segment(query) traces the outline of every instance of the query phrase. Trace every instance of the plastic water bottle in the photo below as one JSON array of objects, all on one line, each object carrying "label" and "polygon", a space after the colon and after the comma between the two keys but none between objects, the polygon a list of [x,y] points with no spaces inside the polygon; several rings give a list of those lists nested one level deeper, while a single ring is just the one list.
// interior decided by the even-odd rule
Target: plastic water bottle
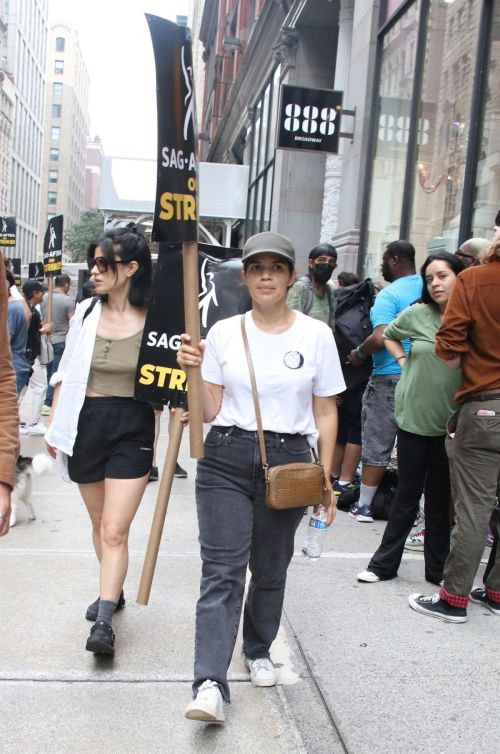
[{"label": "plastic water bottle", "polygon": [[327,512],[324,506],[320,506],[318,510],[311,515],[307,529],[305,544],[302,550],[303,555],[311,560],[317,560],[321,555],[326,533],[328,528],[327,523]]}]

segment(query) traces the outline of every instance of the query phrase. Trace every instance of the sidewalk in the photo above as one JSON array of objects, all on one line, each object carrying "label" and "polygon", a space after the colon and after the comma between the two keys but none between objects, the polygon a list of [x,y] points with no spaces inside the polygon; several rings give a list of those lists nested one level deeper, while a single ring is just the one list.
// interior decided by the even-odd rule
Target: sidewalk
[{"label": "sidewalk", "polygon": [[[495,616],[475,604],[470,607],[468,624],[455,626],[415,614],[405,603],[410,591],[431,591],[423,578],[422,555],[411,554],[403,562],[400,578],[379,585],[358,584],[355,579],[380,540],[383,523],[361,525],[341,513],[328,535],[325,556],[313,564],[299,557],[307,517],[297,535],[297,554],[290,567],[283,625],[271,655],[281,667],[280,686],[268,689],[253,689],[242,661],[239,638],[230,670],[232,701],[224,728],[186,721],[182,711],[189,700],[192,675],[194,616],[200,573],[193,491],[195,463],[188,459],[187,436],[179,458],[190,474],[187,480],[175,479],[149,607],[138,606],[135,602],[158,484],[150,483],[131,532],[129,574],[124,588],[128,606],[115,617],[116,653],[113,661],[98,660],[83,647],[91,624],[84,620],[85,607],[97,597],[98,569],[91,545],[88,517],[75,485],[64,485],[55,473],[35,478],[33,500],[38,519],[30,524],[22,520],[0,543],[2,646],[0,658],[1,735],[0,752],[7,754],[78,753],[91,750],[123,754],[213,752],[279,754],[395,753],[464,754],[500,750],[498,720],[499,664],[493,643],[500,627]],[[43,451],[42,438],[21,437],[23,454]],[[158,457],[164,458],[166,427],[164,419]]]}]

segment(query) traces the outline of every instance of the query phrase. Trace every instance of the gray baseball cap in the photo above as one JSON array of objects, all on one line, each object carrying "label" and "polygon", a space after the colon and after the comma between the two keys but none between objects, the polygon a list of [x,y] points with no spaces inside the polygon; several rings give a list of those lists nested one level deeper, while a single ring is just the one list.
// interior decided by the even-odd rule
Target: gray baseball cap
[{"label": "gray baseball cap", "polygon": [[242,259],[243,262],[259,254],[266,253],[272,253],[285,259],[295,267],[295,250],[289,238],[281,234],[270,232],[263,232],[252,236],[247,240],[243,248]]}]

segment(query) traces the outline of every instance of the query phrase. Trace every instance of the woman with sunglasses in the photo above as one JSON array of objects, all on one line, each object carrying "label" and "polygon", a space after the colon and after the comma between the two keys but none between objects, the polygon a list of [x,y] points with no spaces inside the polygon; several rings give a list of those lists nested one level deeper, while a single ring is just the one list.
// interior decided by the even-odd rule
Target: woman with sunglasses
[{"label": "woman with sunglasses", "polygon": [[[385,347],[404,370],[395,392],[395,415],[397,426],[397,449],[399,480],[397,493],[380,546],[371,559],[367,569],[358,574],[357,580],[368,584],[397,577],[406,541],[416,517],[422,492],[425,492],[425,528],[424,551],[425,579],[438,585],[443,578],[443,569],[450,545],[449,503],[450,499],[450,475],[445,443],[448,421],[456,409],[454,397],[460,383],[460,370],[450,369],[435,356],[435,339],[458,274],[465,268],[456,254],[440,252],[428,256],[421,269],[423,288],[421,302],[408,307],[384,330]],[[402,340],[409,340],[411,345],[407,356],[402,344]]]},{"label": "woman with sunglasses", "polygon": [[86,618],[94,622],[86,646],[87,650],[100,654],[113,655],[115,637],[111,625],[114,612],[122,608],[125,602],[122,589],[128,566],[128,537],[130,526],[143,496],[152,464],[154,435],[154,413],[151,405],[134,400],[134,380],[151,287],[152,267],[150,252],[145,238],[133,229],[121,228],[106,233],[89,247],[88,263],[97,296],[78,305],[72,319],[64,353],[58,369],[50,381],[55,387],[50,425],[45,437],[50,455],[59,459],[63,478],[77,483],[91,520],[93,543],[100,566],[100,597],[87,608]]}]

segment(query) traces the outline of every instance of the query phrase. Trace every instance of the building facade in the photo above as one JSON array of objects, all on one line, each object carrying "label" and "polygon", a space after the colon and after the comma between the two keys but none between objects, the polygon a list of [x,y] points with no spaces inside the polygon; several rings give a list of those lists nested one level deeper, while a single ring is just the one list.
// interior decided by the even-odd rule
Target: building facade
[{"label": "building facade", "polygon": [[[204,49],[205,75],[203,105],[200,119],[202,159],[219,162],[239,162],[251,166],[246,217],[234,226],[233,243],[241,243],[249,234],[270,228],[293,238],[303,267],[309,249],[320,241],[332,241],[339,251],[339,268],[377,276],[386,243],[397,238],[407,238],[415,244],[419,264],[431,249],[444,248],[454,251],[461,242],[472,235],[489,237],[494,216],[500,205],[499,105],[500,87],[495,77],[500,49],[500,0],[283,0],[209,0],[199,3],[199,37]],[[342,134],[337,155],[277,149],[280,91],[284,84],[343,92],[343,114],[339,123]]]},{"label": "building facade", "polygon": [[45,84],[45,62],[47,31],[47,0],[9,0],[8,4],[4,2],[4,19],[6,42],[4,49],[4,71],[13,82],[15,103],[13,119],[13,130],[10,177],[10,192],[7,210],[8,214],[15,215],[17,220],[17,246],[12,256],[21,257],[23,263],[36,260],[37,251],[41,181],[43,126],[43,111]]},{"label": "building facade", "polygon": [[39,216],[40,239],[39,250],[41,254],[47,222],[55,215],[63,215],[65,231],[80,221],[81,214],[85,207],[85,175],[86,153],[89,125],[88,102],[89,78],[75,29],[65,23],[56,23],[50,27],[47,46],[46,89],[44,120],[45,137],[44,143],[40,218]]},{"label": "building facade", "polygon": [[6,41],[7,27],[4,0],[0,0],[0,215],[10,214],[10,199],[13,145],[15,101],[15,90],[11,75],[7,71],[7,50]]},{"label": "building facade", "polygon": [[84,209],[95,209],[99,207],[99,196],[102,167],[102,163],[104,155],[102,144],[99,135],[88,139],[86,148],[85,169],[84,196]]}]

